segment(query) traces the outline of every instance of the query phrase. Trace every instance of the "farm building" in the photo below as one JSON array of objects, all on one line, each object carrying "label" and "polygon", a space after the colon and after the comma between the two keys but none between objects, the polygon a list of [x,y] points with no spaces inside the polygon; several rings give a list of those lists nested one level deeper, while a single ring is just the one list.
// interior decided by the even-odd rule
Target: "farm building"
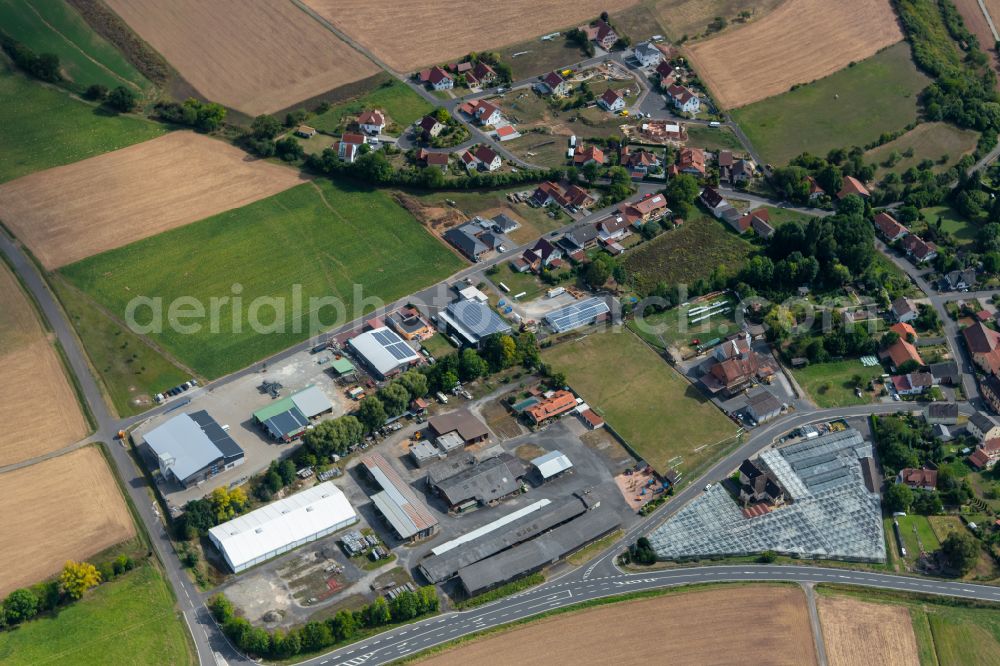
[{"label": "farm building", "polygon": [[411,347],[394,331],[384,326],[365,332],[351,339],[348,343],[361,360],[379,377],[384,379],[399,373],[420,360],[420,355]]},{"label": "farm building", "polygon": [[332,481],[328,481],[267,505],[210,529],[209,536],[232,570],[237,573],[304,544],[321,538],[355,523],[359,518],[342,491]]},{"label": "farm building", "polygon": [[524,411],[536,425],[570,411],[576,408],[578,404],[575,397],[571,392],[563,390],[557,390],[543,399],[527,407]]},{"label": "farm building", "polygon": [[426,479],[428,487],[431,491],[443,498],[453,511],[462,511],[480,505],[488,505],[498,502],[520,490],[521,486],[520,480],[525,476],[526,470],[521,461],[507,453],[503,453],[478,462],[470,456],[462,460],[440,463],[429,470]]},{"label": "farm building", "polygon": [[926,419],[929,424],[957,425],[959,412],[957,403],[947,403],[936,402],[929,404],[926,413]]},{"label": "farm building", "polygon": [[416,495],[411,487],[405,483],[386,458],[379,453],[372,453],[362,459],[361,463],[371,478],[383,490],[371,496],[374,506],[400,540],[411,542],[432,536],[438,530],[438,522],[429,509]]},{"label": "farm building", "polygon": [[749,397],[747,410],[750,415],[757,423],[762,424],[776,417],[780,414],[782,407],[781,402],[771,393],[764,388]]},{"label": "farm building", "polygon": [[490,434],[487,426],[467,409],[460,409],[455,411],[435,416],[429,419],[428,424],[431,433],[435,439],[451,436],[457,437],[462,445],[470,445],[487,440]]},{"label": "farm building", "polygon": [[276,401],[253,413],[253,421],[264,429],[273,440],[288,442],[294,440],[303,434],[313,418],[332,412],[333,406],[326,394],[319,387],[311,386],[290,396]]},{"label": "farm building", "polygon": [[546,323],[557,333],[562,333],[603,320],[610,312],[610,308],[604,299],[597,297],[594,297],[574,303],[549,313],[545,317]]},{"label": "farm building", "polygon": [[206,411],[189,413],[184,413],[174,417],[143,436],[146,447],[156,459],[160,472],[165,478],[173,480],[185,487],[195,485],[221,472],[240,465],[244,462],[244,451]]},{"label": "farm building", "polygon": [[486,303],[476,300],[462,299],[449,304],[438,316],[446,325],[449,333],[457,336],[462,343],[472,346],[478,347],[482,339],[497,333],[510,333],[512,327],[503,319]]},{"label": "farm building", "polygon": [[535,469],[542,480],[547,481],[561,475],[569,470],[573,467],[572,463],[568,457],[559,450],[554,450],[531,460],[531,464]]}]

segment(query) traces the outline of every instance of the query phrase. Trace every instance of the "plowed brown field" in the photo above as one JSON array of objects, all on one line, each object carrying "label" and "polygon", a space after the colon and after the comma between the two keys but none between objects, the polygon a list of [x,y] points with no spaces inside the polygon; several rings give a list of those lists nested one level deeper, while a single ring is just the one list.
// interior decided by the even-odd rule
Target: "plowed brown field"
[{"label": "plowed brown field", "polygon": [[889,0],[788,0],[765,17],[740,28],[724,32],[720,36],[692,44],[686,49],[694,67],[708,86],[716,100],[724,108],[736,108],[788,91],[792,85],[809,82],[829,75],[845,67],[852,61],[860,61],[901,40],[903,36]]},{"label": "plowed brown field", "polygon": [[908,609],[902,606],[868,603],[849,597],[819,597],[817,601],[829,666],[869,666],[875,664],[890,666],[914,666],[920,663],[914,631]]},{"label": "plowed brown field", "polygon": [[39,321],[35,311],[6,265],[0,262],[0,366],[7,388],[0,403],[0,420],[4,425],[4,433],[0,440],[0,466],[21,462],[58,449],[83,437],[86,433],[86,425],[60,360]]},{"label": "plowed brown field", "polygon": [[45,265],[51,269],[265,198],[301,183],[304,178],[295,170],[248,157],[245,152],[226,143],[187,131],[171,133],[159,138],[65,166],[43,171],[0,185],[0,217]]},{"label": "plowed brown field", "polygon": [[729,664],[734,663],[805,666],[817,663],[804,591],[798,588],[755,585],[690,592],[627,602],[554,616],[498,635],[467,643],[420,661],[423,666],[448,666],[517,664],[521,666],[549,666],[556,664],[591,665],[657,663],[690,664]]},{"label": "plowed brown field", "polygon": [[508,0],[499,4],[458,0],[415,0],[406,4],[405,8],[395,3],[375,3],[359,0],[304,0],[309,6],[392,68],[401,72],[409,72],[423,66],[462,56],[472,51],[490,50],[594,19],[603,11],[613,13],[636,4],[638,0],[577,0],[573,2],[558,0]]},{"label": "plowed brown field", "polygon": [[120,491],[102,454],[91,446],[27,467],[0,475],[0,523],[3,527],[0,547],[0,597],[14,589],[40,581],[57,573],[68,559],[85,559],[134,536],[135,528]]},{"label": "plowed brown field", "polygon": [[[191,85],[208,98],[252,116],[276,111],[338,87],[377,74],[378,67],[288,0],[108,0],[108,4],[144,39],[165,57]],[[396,17],[405,23],[413,10],[388,2]],[[395,35],[391,31],[378,33],[377,38],[394,40]],[[365,6],[357,17],[363,20],[370,7]]]}]

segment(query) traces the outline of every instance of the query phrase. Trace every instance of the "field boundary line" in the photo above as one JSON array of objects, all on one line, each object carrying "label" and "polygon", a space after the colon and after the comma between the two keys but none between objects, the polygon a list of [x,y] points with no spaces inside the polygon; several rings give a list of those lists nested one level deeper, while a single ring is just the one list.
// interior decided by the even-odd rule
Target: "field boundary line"
[{"label": "field boundary line", "polygon": [[988,9],[985,5],[984,0],[977,0],[979,6],[989,26],[995,41],[1000,41],[1000,35],[997,30],[993,20]]}]

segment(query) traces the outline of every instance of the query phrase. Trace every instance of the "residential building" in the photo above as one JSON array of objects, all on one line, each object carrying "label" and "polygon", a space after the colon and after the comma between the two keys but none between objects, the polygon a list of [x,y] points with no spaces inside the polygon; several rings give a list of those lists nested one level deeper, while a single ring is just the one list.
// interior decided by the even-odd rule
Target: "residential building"
[{"label": "residential building", "polygon": [[519,138],[521,135],[513,125],[504,125],[497,128],[494,133],[497,140],[502,142]]},{"label": "residential building", "polygon": [[679,173],[686,173],[700,177],[704,177],[706,173],[705,159],[705,155],[703,150],[699,148],[682,148],[679,152],[678,158],[676,166]]},{"label": "residential building", "polygon": [[365,133],[373,135],[378,135],[382,133],[386,125],[385,117],[381,110],[376,109],[365,111],[361,114],[358,119],[359,128]]},{"label": "residential building", "polygon": [[844,176],[842,188],[837,195],[838,199],[842,199],[851,194],[855,194],[864,198],[870,198],[871,194],[862,182],[852,176]]},{"label": "residential building", "polygon": [[651,41],[645,41],[636,45],[633,50],[633,55],[638,63],[643,67],[651,67],[659,65],[663,59],[663,54]]},{"label": "residential building", "polygon": [[552,263],[562,258],[563,250],[544,238],[540,238],[532,247],[524,251],[521,257],[527,266],[524,270],[540,271],[543,268],[549,267]]},{"label": "residential building", "polygon": [[417,309],[411,306],[406,306],[386,317],[388,324],[403,338],[410,341],[419,341],[432,337],[435,333],[435,329],[420,313]]},{"label": "residential building", "polygon": [[620,112],[625,109],[626,103],[622,94],[618,91],[609,87],[601,96],[598,100],[598,104],[607,111],[614,113]]},{"label": "residential building", "polygon": [[905,323],[910,322],[916,319],[918,315],[918,309],[912,300],[905,297],[901,297],[892,302],[891,307],[891,312],[894,320],[898,322]]},{"label": "residential building", "polygon": [[731,177],[731,170],[734,163],[734,157],[732,151],[728,150],[720,150],[717,154],[717,165],[719,169],[720,181],[729,182]]},{"label": "residential building", "polygon": [[480,239],[479,235],[483,230],[470,224],[460,226],[449,229],[443,234],[443,238],[454,246],[471,261],[477,262],[491,249]]},{"label": "residential building", "polygon": [[354,133],[345,133],[336,144],[339,160],[350,163],[354,163],[360,154],[360,147],[368,142],[365,135]]},{"label": "residential building", "polygon": [[905,396],[922,394],[933,385],[933,380],[931,374],[924,372],[919,373],[911,373],[904,375],[893,376],[891,379],[893,389],[898,395]]},{"label": "residential building", "polygon": [[584,147],[581,142],[575,149],[573,156],[573,164],[578,167],[591,163],[602,165],[605,163],[605,156],[603,150],[595,146]]},{"label": "residential building", "polygon": [[1000,457],[1000,439],[996,438],[990,438],[979,444],[968,458],[971,465],[977,469],[982,470],[992,469]]},{"label": "residential building", "polygon": [[960,291],[974,288],[978,282],[976,270],[972,268],[950,271],[939,280],[938,287],[940,291]]},{"label": "residential building", "polygon": [[959,412],[957,403],[952,403],[934,402],[928,406],[926,414],[926,421],[930,424],[956,425]]},{"label": "residential building", "polygon": [[577,404],[575,396],[571,392],[563,390],[557,390],[547,397],[524,410],[524,412],[536,426],[550,419],[571,411],[576,408]]},{"label": "residential building", "polygon": [[890,330],[898,334],[901,338],[911,342],[915,342],[918,336],[914,328],[909,323],[897,322],[889,327]]},{"label": "residential building", "polygon": [[454,78],[446,71],[439,66],[435,66],[420,73],[420,80],[434,90],[438,91],[452,89],[454,86]]},{"label": "residential building", "polygon": [[445,125],[440,122],[433,116],[427,115],[422,118],[417,124],[417,127],[420,128],[422,134],[425,139],[438,136],[445,127]]},{"label": "residential building", "polygon": [[610,50],[618,40],[618,36],[612,27],[606,21],[599,19],[593,24],[581,27],[581,30],[593,41],[599,46],[606,51]]},{"label": "residential building", "polygon": [[623,212],[626,219],[635,227],[639,227],[648,222],[657,220],[670,213],[666,199],[661,193],[654,195],[648,195],[642,199],[634,203],[626,205]]},{"label": "residential building", "polygon": [[880,358],[889,361],[892,368],[897,369],[901,367],[909,361],[913,361],[919,366],[924,366],[923,360],[914,345],[902,338],[880,352]]},{"label": "residential building", "polygon": [[770,223],[770,218],[769,211],[765,208],[760,208],[746,214],[740,218],[738,230],[742,233],[748,229],[752,228],[757,235],[768,240],[776,231]]},{"label": "residential building", "polygon": [[504,213],[500,213],[491,219],[492,227],[496,232],[506,234],[514,231],[521,227],[520,223],[515,220]]},{"label": "residential building", "polygon": [[655,71],[659,78],[662,87],[665,88],[669,87],[675,80],[674,68],[670,63],[663,59],[656,67]]},{"label": "residential building", "polygon": [[712,394],[721,393],[726,396],[733,396],[745,389],[769,370],[761,365],[758,355],[752,348],[749,333],[737,333],[727,338],[714,349],[708,363],[702,367],[707,370],[700,380],[702,384]]},{"label": "residential building", "polygon": [[491,172],[499,169],[502,165],[502,160],[498,154],[485,144],[481,144],[475,149],[474,156],[483,169]]},{"label": "residential building", "polygon": [[687,140],[687,134],[683,125],[675,121],[669,120],[649,120],[643,122],[639,127],[639,134],[642,140],[650,143],[669,144],[681,143]]},{"label": "residential building", "polygon": [[[478,62],[472,70],[471,75],[471,80],[473,80],[480,85],[485,86],[491,85],[496,79],[496,72],[489,64],[482,62]],[[470,75],[467,73],[467,79],[470,79]]]},{"label": "residential building", "polygon": [[433,152],[421,147],[417,153],[417,161],[428,167],[436,167],[440,169],[444,172],[447,172],[450,159],[449,152]]},{"label": "residential building", "polygon": [[907,254],[914,262],[918,264],[930,261],[937,257],[937,252],[936,245],[931,242],[926,242],[914,234],[907,234],[901,241],[901,246]]},{"label": "residential building", "polygon": [[933,377],[935,384],[952,385],[957,385],[961,381],[957,363],[953,361],[947,361],[931,364],[930,363],[929,370]]},{"label": "residential building", "polygon": [[1000,426],[995,422],[993,418],[982,412],[975,412],[969,419],[966,426],[967,430],[970,434],[981,442],[994,439],[1000,438]]},{"label": "residential building", "polygon": [[654,167],[662,167],[662,161],[658,155],[650,151],[643,149],[633,151],[627,146],[623,146],[619,152],[619,162],[621,166],[627,169],[632,177],[640,179],[646,176],[650,169]]},{"label": "residential building", "polygon": [[907,228],[896,220],[893,216],[885,212],[878,212],[874,218],[874,224],[880,235],[887,243],[892,243],[906,236],[910,232]]},{"label": "residential building", "polygon": [[578,250],[585,250],[596,245],[598,241],[598,231],[595,225],[591,224],[581,224],[565,234],[557,241],[568,253],[572,253]]},{"label": "residential building", "polygon": [[1000,379],[995,375],[988,375],[979,382],[980,394],[994,412],[1000,413]]},{"label": "residential building", "polygon": [[761,459],[754,461],[745,458],[739,469],[740,491],[740,500],[745,504],[760,502],[779,505],[783,503],[785,494],[777,478],[767,467],[765,462]]},{"label": "residential building", "polygon": [[603,219],[596,223],[599,241],[603,244],[610,244],[618,241],[629,235],[629,224],[625,217],[612,215]]},{"label": "residential building", "polygon": [[542,77],[540,82],[535,86],[544,94],[550,94],[558,96],[564,96],[568,94],[570,90],[570,84],[559,72],[551,71]]},{"label": "residential building", "polygon": [[912,488],[930,491],[936,490],[938,471],[925,468],[904,468],[897,473],[896,483],[902,483]]},{"label": "residential building", "polygon": [[978,321],[973,324],[962,329],[962,335],[965,341],[967,349],[974,363],[985,373],[995,375],[1000,371],[1000,333],[988,328],[982,322]]},{"label": "residential building", "polygon": [[813,176],[807,176],[807,180],[809,185],[809,199],[811,202],[825,195],[825,192],[815,179]]},{"label": "residential building", "polygon": [[731,180],[734,184],[743,185],[751,181],[755,173],[754,164],[750,161],[745,159],[741,159],[736,161],[731,170]]},{"label": "residential building", "polygon": [[701,102],[696,94],[686,87],[675,83],[666,88],[666,95],[677,110],[685,113],[696,114],[700,109]]},{"label": "residential building", "polygon": [[700,199],[712,215],[718,218],[721,216],[721,211],[728,207],[732,207],[719,191],[712,187],[705,187],[700,194]]}]

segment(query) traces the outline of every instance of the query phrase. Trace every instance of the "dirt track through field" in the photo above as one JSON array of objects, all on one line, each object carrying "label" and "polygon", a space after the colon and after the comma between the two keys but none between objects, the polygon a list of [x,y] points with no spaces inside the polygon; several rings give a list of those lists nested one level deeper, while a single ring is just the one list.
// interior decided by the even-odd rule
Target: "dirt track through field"
[{"label": "dirt track through field", "polygon": [[868,666],[875,664],[890,666],[914,666],[920,663],[910,613],[906,607],[864,602],[850,597],[832,597],[820,596],[817,601],[829,666]]},{"label": "dirt track through field", "polygon": [[82,438],[86,433],[86,425],[75,396],[60,360],[38,318],[32,305],[5,264],[0,263],[0,363],[6,388],[0,404],[0,420],[4,425],[4,432],[0,442],[0,467],[20,462],[58,449]]},{"label": "dirt track through field", "polygon": [[0,185],[0,217],[49,270],[264,198],[304,182],[297,170],[250,158],[244,151],[219,141],[185,130],[89,159],[37,173]]},{"label": "dirt track through field", "polygon": [[[380,70],[375,64],[345,43],[288,0],[108,0],[108,4],[144,39],[165,57],[189,83],[209,99],[251,115],[273,112],[346,84],[372,76]],[[389,2],[397,16],[405,16],[408,12]],[[378,39],[385,39],[391,32],[377,34]],[[363,20],[369,6],[358,14]]]},{"label": "dirt track through field", "polygon": [[305,0],[307,5],[366,48],[392,68],[400,72],[410,72],[420,67],[463,56],[471,51],[494,50],[503,46],[595,19],[603,10],[613,13],[636,4],[638,0],[579,0],[569,3],[558,0],[508,0],[499,4],[458,0],[414,0],[403,7],[395,3],[374,3],[361,0]]},{"label": "dirt track through field", "polygon": [[847,66],[852,61],[860,61],[901,40],[902,34],[891,6],[887,0],[788,0],[767,16],[744,27],[725,32],[717,37],[692,44],[686,50],[696,70],[708,86],[716,100],[724,108],[736,108],[788,91],[792,85],[810,82],[829,75]]},{"label": "dirt track through field", "polygon": [[83,560],[134,536],[135,528],[120,491],[101,452],[93,447],[86,447],[44,462],[0,475],[0,524],[4,527],[0,544],[0,598],[16,588],[38,582],[57,573],[68,559]]},{"label": "dirt track through field", "polygon": [[804,666],[817,663],[804,592],[800,588],[753,585],[683,593],[627,602],[565,614],[531,623],[521,628],[461,645],[418,662],[423,666],[448,666],[516,664],[520,666],[549,666],[556,664],[591,665],[660,663],[683,664],[759,664]]}]

